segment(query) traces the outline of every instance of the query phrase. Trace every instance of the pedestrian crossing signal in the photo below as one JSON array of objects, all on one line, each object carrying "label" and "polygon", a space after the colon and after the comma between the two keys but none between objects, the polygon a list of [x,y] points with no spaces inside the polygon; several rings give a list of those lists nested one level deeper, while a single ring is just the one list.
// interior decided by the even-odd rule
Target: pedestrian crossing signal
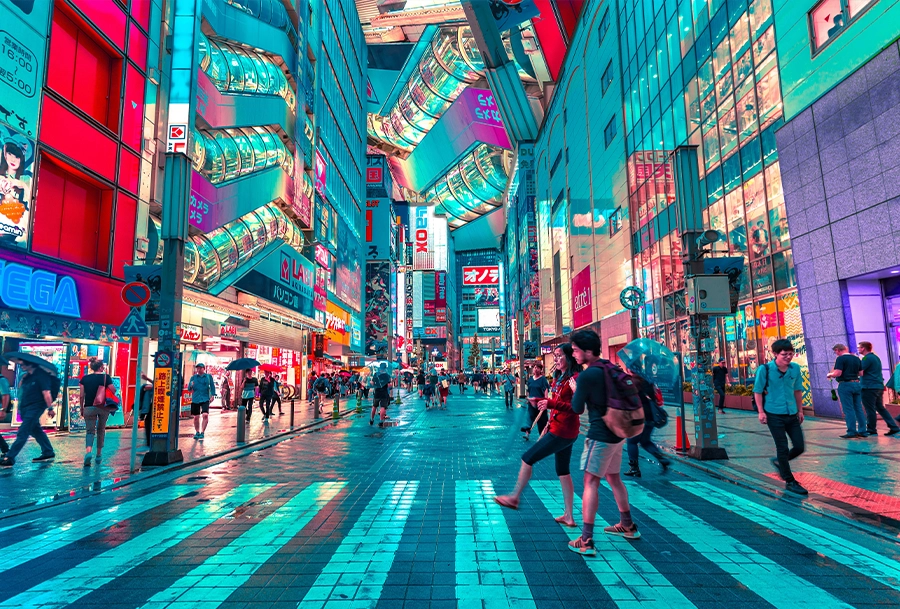
[{"label": "pedestrian crossing signal", "polygon": [[145,337],[149,336],[149,327],[144,320],[140,310],[133,307],[121,325],[118,333],[120,337]]}]

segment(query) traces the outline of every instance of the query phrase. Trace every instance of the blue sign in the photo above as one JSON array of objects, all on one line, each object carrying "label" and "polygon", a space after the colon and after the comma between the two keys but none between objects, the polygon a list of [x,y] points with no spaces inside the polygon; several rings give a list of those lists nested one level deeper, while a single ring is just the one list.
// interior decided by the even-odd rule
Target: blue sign
[{"label": "blue sign", "polygon": [[313,285],[315,281],[315,270],[313,264],[286,243],[260,261],[255,267],[234,284],[236,288],[249,293],[296,312],[314,320]]},{"label": "blue sign", "polygon": [[143,318],[140,309],[132,308],[121,325],[118,333],[120,337],[130,338],[131,337],[145,337],[149,336],[149,327]]},{"label": "blue sign", "polygon": [[58,275],[52,272],[16,263],[0,260],[0,297],[5,305],[11,308],[76,318],[80,317],[80,307],[77,286],[73,278],[65,275]]}]

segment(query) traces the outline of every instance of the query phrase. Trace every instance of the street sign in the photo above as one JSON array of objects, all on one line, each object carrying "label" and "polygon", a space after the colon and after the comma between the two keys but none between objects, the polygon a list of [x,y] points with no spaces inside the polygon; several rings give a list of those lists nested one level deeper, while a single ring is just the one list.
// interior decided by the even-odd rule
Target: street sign
[{"label": "street sign", "polygon": [[128,338],[133,337],[145,337],[149,336],[149,327],[144,320],[140,310],[133,307],[121,325],[118,333],[120,337]]},{"label": "street sign", "polygon": [[134,308],[143,306],[149,302],[151,295],[150,288],[146,284],[138,282],[132,282],[124,285],[121,292],[121,296],[124,303]]}]

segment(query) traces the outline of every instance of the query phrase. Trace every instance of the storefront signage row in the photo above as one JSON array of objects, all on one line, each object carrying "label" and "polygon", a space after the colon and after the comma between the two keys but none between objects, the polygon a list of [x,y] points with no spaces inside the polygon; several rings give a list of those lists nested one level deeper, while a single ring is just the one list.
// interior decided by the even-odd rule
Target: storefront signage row
[{"label": "storefront signage row", "polygon": [[313,319],[314,315],[313,297],[313,285],[315,274],[313,264],[288,245],[283,245],[281,248],[267,256],[235,284],[237,288]]}]

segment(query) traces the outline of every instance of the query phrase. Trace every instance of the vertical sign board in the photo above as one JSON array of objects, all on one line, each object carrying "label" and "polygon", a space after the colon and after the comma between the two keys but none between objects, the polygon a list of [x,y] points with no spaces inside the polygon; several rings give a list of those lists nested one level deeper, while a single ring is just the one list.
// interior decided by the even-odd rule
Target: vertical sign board
[{"label": "vertical sign board", "polygon": [[590,264],[572,278],[572,289],[573,325],[577,328],[590,324],[593,320],[593,312]]},{"label": "vertical sign board", "polygon": [[27,1],[23,0],[0,0],[0,98],[0,121],[32,139],[37,135],[41,102],[41,93],[44,79],[46,48],[50,8],[53,3],[48,0]]},{"label": "vertical sign board", "polygon": [[159,352],[156,357],[156,366],[154,372],[153,397],[151,421],[151,437],[165,439],[169,432],[171,397],[171,389],[173,378],[172,358],[170,352]]}]

